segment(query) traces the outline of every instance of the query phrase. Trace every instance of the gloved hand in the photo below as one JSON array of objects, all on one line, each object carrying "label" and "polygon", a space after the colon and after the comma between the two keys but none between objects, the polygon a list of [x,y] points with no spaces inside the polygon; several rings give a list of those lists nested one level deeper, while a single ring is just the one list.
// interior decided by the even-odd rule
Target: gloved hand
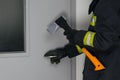
[{"label": "gloved hand", "polygon": [[80,54],[82,54],[78,52],[76,46],[72,44],[68,44],[66,45],[64,46],[66,47],[59,48],[52,50],[48,51],[44,56],[45,57],[49,57],[52,64],[55,63],[57,64],[60,63],[60,60],[65,57],[68,56],[70,58],[74,57]]},{"label": "gloved hand", "polygon": [[76,43],[75,39],[75,35],[76,35],[78,31],[74,29],[69,30],[71,31],[64,31],[64,34],[69,41],[70,43],[75,44]]},{"label": "gloved hand", "polygon": [[67,56],[67,52],[66,54],[64,48],[56,48],[58,49],[48,51],[44,56],[45,57],[49,57],[52,64],[55,63],[57,64],[60,63],[60,60],[65,57]]},{"label": "gloved hand", "polygon": [[[65,30],[64,33],[64,34],[69,41],[70,43],[75,44],[76,42],[75,36],[80,34],[78,34],[79,32],[79,31],[71,28],[67,22],[64,18],[64,16],[63,18],[62,16],[58,18],[55,22],[55,23]],[[77,37],[78,39],[78,36]],[[79,35],[79,37],[80,37],[80,36]]]},{"label": "gloved hand", "polygon": [[69,41],[69,43],[74,44],[78,44],[82,46],[83,44],[84,35],[86,34],[86,31],[82,30],[77,30],[73,29],[70,31],[65,31],[64,34]]}]

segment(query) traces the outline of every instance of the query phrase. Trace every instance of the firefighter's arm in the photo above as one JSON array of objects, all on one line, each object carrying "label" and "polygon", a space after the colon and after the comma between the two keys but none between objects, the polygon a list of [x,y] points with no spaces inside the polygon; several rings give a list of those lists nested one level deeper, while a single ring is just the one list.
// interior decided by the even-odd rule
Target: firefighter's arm
[{"label": "firefighter's arm", "polygon": [[98,50],[105,51],[109,49],[110,47],[111,49],[111,46],[119,40],[119,38],[116,34],[109,32],[101,32],[103,31],[99,32],[85,31],[81,31],[77,32],[74,36],[74,42],[77,44],[81,45],[82,43],[82,45],[91,47]]},{"label": "firefighter's arm", "polygon": [[[71,29],[69,25],[68,25],[66,20],[63,19],[65,18],[60,17],[60,18],[56,20],[56,22],[59,26],[65,30],[64,36],[65,34],[70,43],[78,44],[81,45],[85,46],[89,46],[96,49],[100,50],[104,51],[102,50],[106,50],[108,49],[116,42],[117,42],[118,39],[119,41],[119,35],[116,34],[115,27],[117,30],[118,25],[119,27],[118,22],[118,17],[115,13],[114,15],[114,19],[113,16],[110,17],[106,19],[103,23],[104,25],[101,26],[97,25],[93,27],[96,27],[95,32],[90,31],[80,30]],[[114,30],[111,30],[112,29]]]},{"label": "firefighter's arm", "polygon": [[[95,32],[90,32],[93,34],[95,33],[94,37],[89,38],[93,40],[90,42],[89,43],[89,39],[88,37],[86,41],[85,37],[83,37],[83,44],[86,45],[90,46],[98,50],[103,50],[105,51],[110,49],[111,47],[112,46],[119,43],[120,41],[120,30],[119,32],[120,28],[120,11],[119,13],[120,8],[118,0],[117,1],[111,0],[111,2],[109,2],[109,5],[105,5],[98,8],[97,7],[98,11],[96,11],[96,13],[97,17],[94,18],[97,18],[96,23],[96,25],[92,26],[95,28]],[[87,30],[84,36],[87,36],[88,31]],[[88,40],[88,44],[87,42]],[[91,43],[93,44],[90,44]]]},{"label": "firefighter's arm", "polygon": [[[98,27],[96,29],[96,32],[81,30],[77,30],[71,29],[69,25],[67,24],[66,20],[62,19],[64,18],[58,18],[60,19],[56,20],[56,22],[59,26],[65,30],[64,36],[65,34],[70,43],[72,43],[85,46],[89,46],[96,49],[101,50],[106,50],[110,48],[113,44],[115,42],[118,40],[118,35],[117,35],[114,33],[110,31],[109,31],[112,26],[111,27],[110,23],[107,22],[109,21],[105,21],[104,24],[105,25],[101,27],[97,26],[94,27]],[[103,30],[100,28],[104,28]],[[112,18],[111,19],[112,21]]]},{"label": "firefighter's arm", "polygon": [[[95,28],[95,32],[91,31],[84,31],[80,30],[77,34],[74,35],[74,42],[80,44],[82,44],[86,46],[89,46],[95,49],[102,51],[106,51],[110,49],[111,49],[111,47],[119,43],[120,41],[120,33],[119,35],[120,31],[119,33],[120,27],[119,27],[120,25],[120,21],[119,23],[120,19],[120,16],[119,18],[120,13],[119,13],[116,11],[114,11],[110,8],[109,7],[106,11],[105,13],[104,11],[104,16],[100,16],[100,17],[104,18],[102,20],[102,24],[100,21],[99,23],[99,19],[98,21],[99,17],[98,18],[97,21],[98,19],[97,23],[96,24],[98,25],[92,26]],[[109,14],[106,13],[109,12]]]}]

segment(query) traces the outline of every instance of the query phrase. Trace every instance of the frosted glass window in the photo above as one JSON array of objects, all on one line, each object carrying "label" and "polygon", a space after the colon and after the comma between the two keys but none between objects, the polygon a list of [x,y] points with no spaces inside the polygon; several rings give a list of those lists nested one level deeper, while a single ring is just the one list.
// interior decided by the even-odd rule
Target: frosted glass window
[{"label": "frosted glass window", "polygon": [[4,52],[17,51],[24,51],[24,47],[25,49],[24,45],[25,41],[24,40],[24,33],[25,35],[24,30],[25,28],[24,23],[25,25],[24,16],[25,16],[24,13],[24,0],[0,0],[0,52]]}]

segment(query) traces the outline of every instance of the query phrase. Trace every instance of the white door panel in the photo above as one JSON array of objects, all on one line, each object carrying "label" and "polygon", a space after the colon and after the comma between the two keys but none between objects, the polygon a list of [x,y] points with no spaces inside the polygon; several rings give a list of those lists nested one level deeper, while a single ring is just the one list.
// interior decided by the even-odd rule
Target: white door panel
[{"label": "white door panel", "polygon": [[70,15],[69,10],[69,1],[67,0],[31,0],[30,3],[30,28],[31,42],[33,43],[31,43],[32,55],[36,57],[36,61],[38,61],[39,67],[38,74],[36,75],[39,75],[39,80],[70,80],[71,78],[71,64],[69,59],[67,58],[62,60],[60,64],[56,65],[57,64],[51,64],[48,58],[44,58],[43,56],[47,51],[51,49],[55,49],[56,47],[60,47],[65,45],[67,42],[67,41],[63,35],[63,33],[62,35],[63,30],[58,30],[60,31],[55,34],[49,34],[46,30],[48,26],[54,19],[57,16],[61,13],[64,12]]}]

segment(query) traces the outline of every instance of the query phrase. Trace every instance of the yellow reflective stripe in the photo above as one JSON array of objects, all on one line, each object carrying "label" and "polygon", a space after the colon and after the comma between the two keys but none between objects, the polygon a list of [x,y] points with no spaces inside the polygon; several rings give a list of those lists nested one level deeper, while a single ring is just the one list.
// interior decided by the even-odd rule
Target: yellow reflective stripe
[{"label": "yellow reflective stripe", "polygon": [[84,45],[87,45],[87,40],[89,33],[90,32],[87,32],[84,37],[83,41]]},{"label": "yellow reflective stripe", "polygon": [[82,50],[79,45],[76,45],[77,50],[81,55],[82,51]]},{"label": "yellow reflective stripe", "polygon": [[96,24],[97,17],[93,14],[92,17],[90,24],[91,26],[95,26]]},{"label": "yellow reflective stripe", "polygon": [[94,47],[93,43],[94,39],[96,33],[94,32],[88,31],[85,35],[83,41],[84,45],[88,45],[89,46]]},{"label": "yellow reflective stripe", "polygon": [[90,46],[93,47],[94,47],[93,43],[94,39],[96,33],[94,32],[93,31],[91,37],[90,42]]}]

